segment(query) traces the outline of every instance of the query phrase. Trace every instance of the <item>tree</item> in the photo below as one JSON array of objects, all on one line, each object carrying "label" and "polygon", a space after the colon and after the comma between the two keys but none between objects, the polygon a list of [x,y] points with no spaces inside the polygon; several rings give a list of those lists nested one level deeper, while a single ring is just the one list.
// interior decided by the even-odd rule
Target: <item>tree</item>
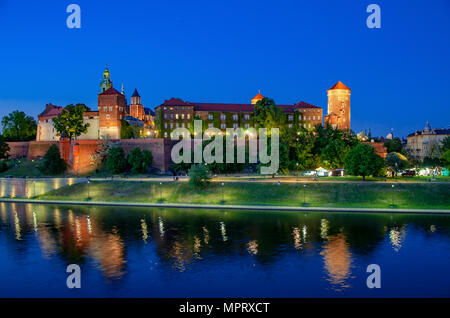
[{"label": "tree", "polygon": [[344,162],[345,156],[350,147],[346,146],[344,142],[340,139],[338,139],[330,142],[322,151],[321,155],[321,159],[326,169],[335,169],[344,167]]},{"label": "tree", "polygon": [[114,174],[121,173],[125,171],[127,167],[127,161],[125,157],[125,153],[122,147],[111,147],[108,152],[108,155],[106,161],[106,166],[109,171]]},{"label": "tree", "polygon": [[90,110],[87,106],[83,104],[75,104],[77,105],[70,104],[64,108],[60,115],[53,119],[54,127],[57,132],[59,136],[65,136],[71,140],[75,139],[83,133],[86,133],[90,123],[84,123],[83,118],[84,112]]},{"label": "tree", "polygon": [[132,125],[130,125],[127,121],[123,120],[121,122],[121,139],[135,139],[139,138],[140,132],[140,128],[136,126]]},{"label": "tree", "polygon": [[397,137],[394,138],[385,142],[385,146],[387,149],[387,151],[388,153],[395,152],[401,153],[403,149],[402,141]]},{"label": "tree", "polygon": [[445,154],[446,150],[449,150],[450,148],[450,136],[445,137],[442,141],[442,149]]},{"label": "tree", "polygon": [[395,152],[391,152],[386,156],[385,161],[386,165],[392,173],[393,176],[397,176],[398,171],[404,169],[406,165],[406,161],[401,158],[399,154]]},{"label": "tree", "polygon": [[440,156],[441,158],[442,153],[442,149],[438,141],[434,140],[433,140],[428,143],[426,153],[426,157],[430,158],[431,159],[439,159]]},{"label": "tree", "polygon": [[192,166],[189,170],[188,175],[189,173],[189,183],[194,186],[198,187],[202,187],[208,183],[210,178],[209,172],[206,166],[201,164],[195,164],[197,165],[192,165]]},{"label": "tree", "polygon": [[62,173],[66,170],[67,166],[65,161],[61,158],[59,150],[56,145],[52,145],[48,150],[37,168],[44,174],[53,175]]},{"label": "tree", "polygon": [[3,137],[8,141],[26,141],[35,140],[36,136],[37,125],[35,120],[31,116],[27,116],[24,112],[16,110],[6,116],[2,117]]},{"label": "tree", "polygon": [[375,150],[370,145],[362,144],[358,144],[349,151],[344,159],[346,172],[351,175],[362,176],[364,181],[366,176],[375,175],[379,174],[383,167],[384,166],[383,159],[375,153]]},{"label": "tree", "polygon": [[1,134],[0,137],[0,160],[4,159],[8,159],[9,158],[9,154],[10,148],[8,144],[5,141],[4,137]]},{"label": "tree", "polygon": [[450,149],[447,149],[443,155],[441,157],[441,161],[445,164],[446,168],[450,170]]},{"label": "tree", "polygon": [[253,117],[255,125],[255,128],[268,128],[268,134],[270,134],[270,128],[280,128],[284,126],[285,122],[285,116],[283,111],[280,107],[276,107],[274,100],[269,98],[264,97],[263,99],[258,101],[255,105],[254,110]]},{"label": "tree", "polygon": [[138,147],[131,149],[129,156],[128,157],[128,162],[131,167],[132,171],[135,173],[145,173],[152,162],[153,158],[151,152],[147,150],[143,150],[143,151]]}]

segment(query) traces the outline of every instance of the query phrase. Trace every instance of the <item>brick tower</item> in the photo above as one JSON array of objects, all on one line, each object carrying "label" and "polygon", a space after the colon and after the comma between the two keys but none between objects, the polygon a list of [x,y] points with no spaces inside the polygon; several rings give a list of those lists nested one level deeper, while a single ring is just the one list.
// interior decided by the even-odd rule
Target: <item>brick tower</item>
[{"label": "brick tower", "polygon": [[127,104],[125,96],[112,87],[111,87],[98,95],[99,124],[100,137],[105,137],[109,136],[109,138],[114,139],[121,139],[121,120],[124,119],[125,113],[125,109]]},{"label": "brick tower", "polygon": [[345,85],[339,81],[327,91],[328,99],[328,113],[325,117],[325,124],[326,126],[330,125],[335,128],[343,130],[350,130],[350,100],[351,90]]},{"label": "brick tower", "polygon": [[141,103],[141,98],[137,90],[138,89],[135,89],[133,94],[131,97],[131,104],[129,105],[130,109],[130,116],[137,118],[140,120],[144,120],[145,118],[145,114],[143,105]]}]

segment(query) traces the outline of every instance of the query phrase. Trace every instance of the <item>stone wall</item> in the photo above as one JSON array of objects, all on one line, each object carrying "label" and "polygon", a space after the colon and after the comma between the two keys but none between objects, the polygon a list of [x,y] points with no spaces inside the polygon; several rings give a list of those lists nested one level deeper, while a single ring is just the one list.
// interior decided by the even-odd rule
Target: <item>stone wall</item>
[{"label": "stone wall", "polygon": [[57,145],[59,148],[59,141],[30,141],[28,149],[27,160],[36,159],[44,157],[44,156],[52,144],[53,145]]}]

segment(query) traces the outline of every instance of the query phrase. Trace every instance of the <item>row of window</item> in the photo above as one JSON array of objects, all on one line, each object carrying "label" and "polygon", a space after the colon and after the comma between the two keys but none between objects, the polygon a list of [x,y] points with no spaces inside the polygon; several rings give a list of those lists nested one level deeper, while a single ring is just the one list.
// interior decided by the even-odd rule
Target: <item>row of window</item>
[{"label": "row of window", "polygon": [[[106,106],[103,107],[103,112],[107,112],[109,107],[109,112],[112,112],[113,111],[113,107],[111,106],[108,107]],[[123,107],[119,107],[119,111],[122,112],[123,112]]]},{"label": "row of window", "polygon": [[168,107],[164,106],[163,109],[166,110],[190,110],[190,107]]},{"label": "row of window", "polygon": [[[175,114],[175,119],[185,119],[185,114]],[[169,114],[169,118],[172,119],[174,119],[174,114]],[[168,119],[168,114],[166,113],[164,113],[164,119]],[[190,119],[190,114],[186,114],[186,119]]]},{"label": "row of window", "polygon": [[[178,128],[188,128],[188,124],[184,123],[170,123],[168,126],[168,123],[164,123],[164,127],[166,130],[169,126],[171,128],[169,129]],[[308,128],[311,129],[311,125],[310,123],[308,124],[305,123],[303,124],[304,128]],[[227,128],[225,123],[221,123],[220,127],[221,129],[225,129]],[[214,124],[212,123],[208,123],[208,128],[214,128]],[[246,129],[250,128],[250,126],[247,122],[245,125],[244,123],[244,128]],[[234,122],[233,127],[235,129],[239,128],[239,126],[236,122],[235,124]],[[291,128],[293,127],[293,124],[289,124],[288,127]]]},{"label": "row of window", "polygon": [[[313,116],[304,116],[304,119],[307,120],[316,120],[316,116],[315,115]],[[293,121],[294,118],[293,115],[288,115],[288,121]],[[299,115],[298,118],[300,120],[302,120],[302,115]],[[320,120],[321,118],[321,116],[317,116],[317,120]]]},{"label": "row of window", "polygon": [[[110,119],[110,115],[108,113],[106,116],[107,121],[108,120]],[[120,114],[120,120],[122,120],[122,114]]]}]

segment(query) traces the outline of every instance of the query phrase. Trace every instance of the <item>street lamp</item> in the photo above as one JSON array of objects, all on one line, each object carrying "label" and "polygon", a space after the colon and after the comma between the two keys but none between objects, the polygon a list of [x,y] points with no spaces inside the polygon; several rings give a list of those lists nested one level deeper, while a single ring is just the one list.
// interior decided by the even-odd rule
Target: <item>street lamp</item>
[{"label": "street lamp", "polygon": [[224,182],[221,183],[222,191],[222,203],[224,203]]},{"label": "street lamp", "polygon": [[90,181],[88,177],[87,184],[87,198],[89,201],[90,197]]},{"label": "street lamp", "polygon": [[298,186],[298,168],[299,164],[297,161],[296,166],[296,173],[297,175],[296,178],[297,176],[296,181],[296,186]]},{"label": "street lamp", "polygon": [[392,194],[391,192],[392,198],[392,205],[391,205],[393,209],[394,205],[394,186],[395,188],[394,184],[391,185],[392,189]]},{"label": "street lamp", "polygon": [[304,194],[304,200],[303,204],[305,207],[306,203],[306,184],[304,184],[303,186],[304,192],[303,190]]},{"label": "street lamp", "polygon": [[162,203],[162,182],[160,182],[160,200]]}]

